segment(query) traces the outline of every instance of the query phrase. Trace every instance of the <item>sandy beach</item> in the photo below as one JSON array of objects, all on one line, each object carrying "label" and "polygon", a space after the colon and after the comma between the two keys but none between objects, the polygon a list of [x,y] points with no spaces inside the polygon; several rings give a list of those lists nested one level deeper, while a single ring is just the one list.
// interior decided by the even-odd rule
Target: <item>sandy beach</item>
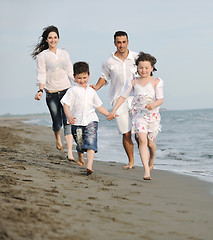
[{"label": "sandy beach", "polygon": [[86,176],[85,169],[67,161],[65,151],[58,151],[55,146],[55,142],[51,128],[42,126],[23,124],[19,118],[0,118],[0,232],[0,240],[20,240],[24,239],[35,240],[90,240],[137,240],[141,239],[146,240],[211,240],[213,235],[213,205],[212,184],[189,176],[180,175],[165,171],[153,170],[152,175],[153,180],[148,182],[143,180],[143,169],[139,166],[132,170],[124,170],[121,164],[114,163],[112,155],[112,161],[108,163],[95,161],[93,166],[95,171],[94,175]]}]

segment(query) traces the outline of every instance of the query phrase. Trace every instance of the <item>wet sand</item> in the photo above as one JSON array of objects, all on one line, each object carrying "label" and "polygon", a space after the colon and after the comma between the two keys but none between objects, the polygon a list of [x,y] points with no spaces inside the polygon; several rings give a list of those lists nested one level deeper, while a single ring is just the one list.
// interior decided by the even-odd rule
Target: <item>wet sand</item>
[{"label": "wet sand", "polygon": [[143,170],[140,166],[132,170],[124,170],[121,165],[112,161],[108,163],[94,161],[94,175],[86,176],[85,169],[67,161],[65,151],[58,151],[55,146],[55,141],[51,128],[40,126],[23,124],[18,118],[0,119],[0,240],[8,239],[12,240],[33,239],[56,240],[131,240],[183,240],[187,239],[194,240],[211,240],[213,235],[213,205],[212,184],[191,177],[175,174],[170,172],[153,170],[151,182],[142,180]]}]

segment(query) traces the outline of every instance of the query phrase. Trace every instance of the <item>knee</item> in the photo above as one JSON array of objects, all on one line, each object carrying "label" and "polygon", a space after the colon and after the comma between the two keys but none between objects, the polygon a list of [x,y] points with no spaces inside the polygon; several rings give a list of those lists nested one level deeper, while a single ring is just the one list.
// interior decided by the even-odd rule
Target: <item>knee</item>
[{"label": "knee", "polygon": [[129,132],[124,134],[123,135],[123,140],[125,141],[132,142],[131,136],[131,132]]},{"label": "knee", "polygon": [[150,140],[148,142],[148,147],[151,148],[155,148],[156,146],[155,142]]}]

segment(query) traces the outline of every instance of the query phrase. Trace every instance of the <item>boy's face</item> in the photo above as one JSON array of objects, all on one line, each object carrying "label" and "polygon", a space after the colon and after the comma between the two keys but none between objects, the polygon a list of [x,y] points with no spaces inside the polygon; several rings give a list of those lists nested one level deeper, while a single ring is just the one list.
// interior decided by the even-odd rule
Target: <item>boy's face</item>
[{"label": "boy's face", "polygon": [[82,87],[86,88],[87,86],[90,75],[91,74],[86,73],[88,72],[83,72],[85,73],[76,74],[74,77],[77,84]]}]

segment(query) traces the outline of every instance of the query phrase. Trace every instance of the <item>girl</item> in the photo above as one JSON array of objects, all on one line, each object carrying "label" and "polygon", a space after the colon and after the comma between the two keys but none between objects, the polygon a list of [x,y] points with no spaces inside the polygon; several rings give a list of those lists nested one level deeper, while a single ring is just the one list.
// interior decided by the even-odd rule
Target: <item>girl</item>
[{"label": "girl", "polygon": [[63,150],[63,147],[60,136],[60,131],[63,122],[65,140],[67,145],[68,153],[68,160],[75,162],[72,152],[73,137],[71,133],[71,125],[67,125],[67,120],[64,112],[63,107],[60,102],[61,98],[63,97],[67,90],[67,89],[71,87],[71,80],[73,79],[73,75],[72,64],[69,57],[68,53],[64,50],[56,48],[59,41],[59,32],[56,26],[49,26],[43,29],[43,33],[38,44],[36,45],[34,50],[32,54],[33,59],[36,59],[37,69],[37,85],[39,85],[39,89],[35,96],[35,100],[40,100],[43,95],[44,89],[46,93],[46,102],[50,112],[52,120],[52,126],[54,133],[56,141],[56,146],[58,150]]},{"label": "girl", "polygon": [[157,135],[161,128],[160,121],[159,107],[163,102],[163,81],[159,78],[153,78],[153,71],[157,71],[156,67],[155,69],[156,58],[146,53],[140,52],[136,62],[138,74],[140,75],[140,77],[133,79],[127,83],[122,94],[118,99],[111,113],[108,117],[109,120],[114,119],[116,111],[129,95],[132,90],[134,97],[132,103],[132,132],[136,134],[137,136],[139,151],[142,163],[144,167],[144,180],[151,180],[150,171],[153,169],[156,149],[155,139]]}]

